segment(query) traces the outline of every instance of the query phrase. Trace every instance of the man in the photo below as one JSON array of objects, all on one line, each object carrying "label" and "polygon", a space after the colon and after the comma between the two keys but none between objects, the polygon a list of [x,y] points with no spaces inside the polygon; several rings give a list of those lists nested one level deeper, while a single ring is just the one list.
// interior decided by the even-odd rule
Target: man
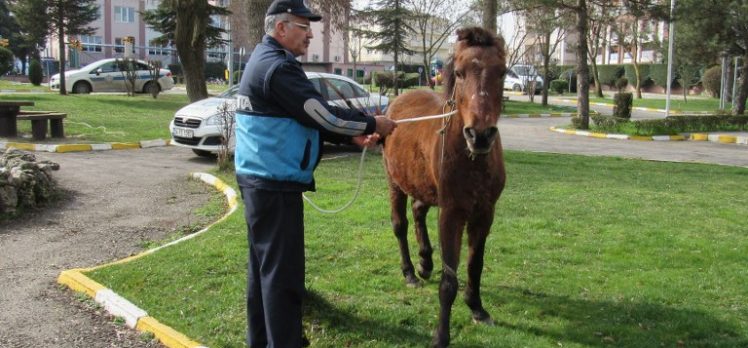
[{"label": "man", "polygon": [[314,13],[299,0],[275,0],[268,9],[265,20],[266,34],[251,55],[241,81],[237,99],[237,123],[235,161],[237,178],[245,205],[245,217],[248,225],[249,255],[247,301],[248,332],[247,341],[250,347],[302,347],[302,299],[304,292],[304,236],[302,192],[314,189],[313,171],[318,163],[323,139],[331,139],[338,142],[346,138],[364,146],[392,132],[396,125],[393,121],[383,116],[365,116],[361,111],[330,107],[307,78],[296,57],[306,54],[312,36],[310,21],[321,21],[321,16]]}]

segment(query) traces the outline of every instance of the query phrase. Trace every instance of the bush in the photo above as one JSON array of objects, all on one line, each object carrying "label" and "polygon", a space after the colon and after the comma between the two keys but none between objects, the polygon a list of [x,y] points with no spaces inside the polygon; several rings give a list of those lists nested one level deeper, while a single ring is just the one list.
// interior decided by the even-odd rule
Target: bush
[{"label": "bush", "polygon": [[[384,72],[377,72],[375,77],[376,85],[380,87],[390,88],[394,88],[394,73],[386,71]],[[403,73],[402,71],[398,71],[398,88],[407,88],[411,86],[417,85],[418,81],[418,72],[413,75]]]},{"label": "bush", "polygon": [[168,67],[172,74],[176,76],[182,76],[183,74],[183,72],[181,64],[169,64]]},{"label": "bush", "polygon": [[32,59],[29,65],[29,73],[28,77],[30,82],[35,86],[40,86],[43,80],[43,73],[41,63],[38,61],[40,60]]},{"label": "bush", "polygon": [[626,119],[609,116],[591,115],[591,118],[598,131],[610,133],[621,133],[633,135],[647,136],[656,135],[671,135],[690,132],[733,131],[744,131],[748,130],[748,116],[738,116],[726,114],[724,115],[694,115],[672,116],[662,119],[655,119],[631,121]]},{"label": "bush", "polygon": [[222,62],[206,62],[204,68],[204,75],[206,79],[214,78],[222,80],[226,79],[225,78],[225,71],[227,68],[226,64]]},{"label": "bush", "polygon": [[719,95],[721,84],[721,65],[716,65],[706,70],[703,75],[701,80],[705,91],[715,98],[719,97]]},{"label": "bush", "polygon": [[553,80],[551,81],[549,86],[550,90],[551,90],[559,94],[563,94],[564,92],[568,90],[568,81],[560,79],[558,80]]},{"label": "bush", "polygon": [[233,72],[233,76],[234,80],[233,79],[233,84],[238,84],[240,83],[243,71],[244,70],[238,70]]},{"label": "bush", "polygon": [[651,64],[649,68],[649,78],[653,80],[656,85],[666,89],[667,85],[667,64]]},{"label": "bush", "polygon": [[621,118],[612,116],[608,116],[597,114],[591,114],[590,117],[596,127],[598,127],[601,131],[606,132],[616,132],[620,129],[621,125],[631,122],[629,118]]},{"label": "bush", "polygon": [[[634,87],[636,83],[636,75],[635,70],[633,64],[628,64],[623,67],[625,71],[624,76]],[[639,64],[640,78],[641,85],[644,86],[645,82],[649,78],[650,64]]]},{"label": "bush", "polygon": [[618,78],[624,76],[625,72],[625,68],[621,65],[598,65],[598,69],[599,79],[601,84],[613,87]]},{"label": "bush", "polygon": [[629,83],[629,82],[628,78],[624,77],[620,77],[620,78],[616,80],[615,87],[618,89],[619,93],[622,93],[627,87]]},{"label": "bush", "polygon": [[[614,100],[615,104],[613,110],[613,116],[620,118],[630,119],[631,115],[631,111],[633,103],[633,93],[616,93],[614,96]],[[622,80],[626,78],[621,78]]]},{"label": "bush", "polygon": [[13,66],[13,53],[9,50],[3,47],[0,47],[0,75],[4,75],[12,70]]}]

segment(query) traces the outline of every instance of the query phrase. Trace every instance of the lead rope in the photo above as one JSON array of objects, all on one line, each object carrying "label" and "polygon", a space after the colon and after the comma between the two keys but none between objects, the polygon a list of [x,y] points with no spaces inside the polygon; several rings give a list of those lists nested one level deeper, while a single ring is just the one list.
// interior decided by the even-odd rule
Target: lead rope
[{"label": "lead rope", "polygon": [[[445,130],[452,116],[458,111],[454,109],[455,104],[453,99],[451,99],[444,104],[442,112],[451,107],[451,111],[436,115],[423,116],[419,117],[398,120],[394,121],[399,124],[400,123],[420,122],[421,121],[436,119],[443,119],[443,126],[438,131],[440,134],[442,141],[441,147],[440,170],[441,171],[442,160],[444,152]],[[306,194],[302,194],[303,199],[310,204],[313,208],[321,213],[330,214],[334,214],[342,211],[350,207],[359,196],[362,182],[363,168],[365,156],[368,149],[364,146],[361,156],[358,169],[356,189],[353,196],[349,201],[339,208],[330,210],[322,208],[313,202]]]}]

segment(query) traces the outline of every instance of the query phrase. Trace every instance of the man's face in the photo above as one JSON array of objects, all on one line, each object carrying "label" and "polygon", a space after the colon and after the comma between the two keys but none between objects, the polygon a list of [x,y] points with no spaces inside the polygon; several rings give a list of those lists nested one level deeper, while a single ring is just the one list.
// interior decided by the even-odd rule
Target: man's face
[{"label": "man's face", "polygon": [[296,56],[301,56],[307,53],[310,40],[313,36],[309,19],[303,17],[293,16],[290,20],[281,22],[281,29],[279,42]]}]

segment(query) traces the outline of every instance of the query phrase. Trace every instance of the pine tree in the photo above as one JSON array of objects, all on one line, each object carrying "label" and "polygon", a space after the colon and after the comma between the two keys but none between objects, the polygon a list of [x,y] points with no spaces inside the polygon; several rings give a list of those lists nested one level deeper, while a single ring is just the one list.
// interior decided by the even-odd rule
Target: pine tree
[{"label": "pine tree", "polygon": [[400,0],[382,0],[372,3],[374,7],[370,7],[360,13],[363,19],[374,25],[375,29],[362,31],[363,36],[371,41],[372,45],[365,47],[387,54],[392,53],[394,62],[394,74],[393,78],[395,95],[398,95],[398,77],[397,68],[399,64],[399,54],[406,54],[411,55],[415,52],[406,45],[410,37],[415,34],[415,30],[408,24],[407,19],[412,16],[411,12],[403,7]]},{"label": "pine tree", "polygon": [[66,57],[65,54],[65,37],[71,35],[90,35],[94,33],[95,29],[87,25],[98,18],[98,5],[96,5],[96,0],[47,0],[47,13],[50,19],[49,26],[50,30],[58,39],[58,47],[60,54],[59,66],[60,66],[60,95],[66,95],[65,72]]}]

